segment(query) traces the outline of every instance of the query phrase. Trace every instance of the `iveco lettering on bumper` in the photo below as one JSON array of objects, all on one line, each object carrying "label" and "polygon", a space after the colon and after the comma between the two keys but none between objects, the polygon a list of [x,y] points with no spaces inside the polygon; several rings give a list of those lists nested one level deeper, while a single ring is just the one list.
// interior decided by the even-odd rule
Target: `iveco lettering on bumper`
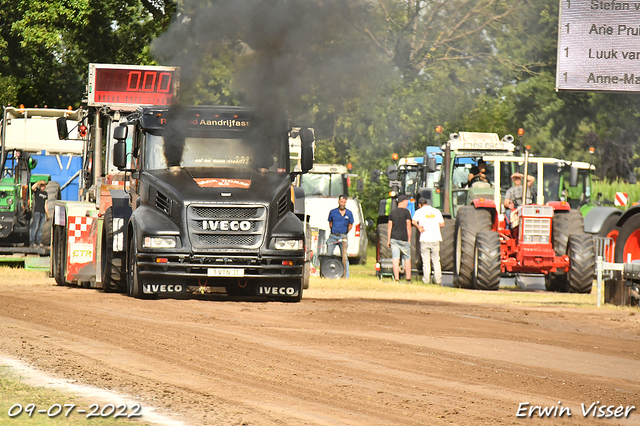
[{"label": "iveco lettering on bumper", "polygon": [[143,292],[146,294],[159,293],[157,292],[164,293],[179,293],[183,291],[183,285],[143,285]]},{"label": "iveco lettering on bumper", "polygon": [[298,295],[298,290],[294,287],[283,287],[273,286],[267,287],[259,286],[259,295],[283,295],[290,296],[294,297]]},{"label": "iveco lettering on bumper", "polygon": [[225,231],[249,231],[251,228],[251,223],[248,221],[230,221],[206,220],[202,222],[202,230]]}]

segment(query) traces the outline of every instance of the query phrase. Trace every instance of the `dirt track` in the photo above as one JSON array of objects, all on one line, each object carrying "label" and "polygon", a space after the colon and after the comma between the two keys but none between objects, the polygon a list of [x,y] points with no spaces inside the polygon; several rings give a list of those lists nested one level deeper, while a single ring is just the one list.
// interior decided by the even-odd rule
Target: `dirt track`
[{"label": "dirt track", "polygon": [[[609,424],[640,424],[640,311],[460,304],[431,301],[332,299],[313,287],[299,304],[169,300],[143,301],[81,288],[21,285],[3,286],[0,279],[0,353],[31,363],[43,370],[90,384],[140,397],[142,402],[183,414],[182,420],[191,425],[386,425]],[[581,404],[588,406],[597,401],[607,405],[637,406],[626,418],[604,420],[582,416]],[[560,401],[573,415],[537,420],[515,417],[520,403],[553,407]]]}]

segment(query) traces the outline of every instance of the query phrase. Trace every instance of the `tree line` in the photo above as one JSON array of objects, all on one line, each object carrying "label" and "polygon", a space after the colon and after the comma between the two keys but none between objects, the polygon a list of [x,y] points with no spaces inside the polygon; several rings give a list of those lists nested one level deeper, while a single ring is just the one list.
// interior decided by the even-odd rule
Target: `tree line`
[{"label": "tree line", "polygon": [[[440,143],[434,127],[442,125],[445,134],[461,131],[497,132],[501,136],[525,129],[524,141],[538,155],[594,162],[601,177],[626,179],[640,170],[638,114],[640,99],[636,94],[554,92],[558,14],[558,0],[233,0],[54,0],[43,2],[34,0],[0,1],[0,103],[77,108],[85,97],[88,63],[117,63],[173,65],[181,67],[181,102],[193,104],[251,104],[262,108],[285,107],[296,125],[314,126],[317,140],[316,162],[353,164],[355,173],[364,180],[364,190],[357,194],[368,218],[376,218],[378,201],[389,191],[385,184],[370,182],[371,169],[386,169],[394,152],[402,156],[423,156],[426,146]],[[596,155],[589,155],[589,147],[595,147]]]}]

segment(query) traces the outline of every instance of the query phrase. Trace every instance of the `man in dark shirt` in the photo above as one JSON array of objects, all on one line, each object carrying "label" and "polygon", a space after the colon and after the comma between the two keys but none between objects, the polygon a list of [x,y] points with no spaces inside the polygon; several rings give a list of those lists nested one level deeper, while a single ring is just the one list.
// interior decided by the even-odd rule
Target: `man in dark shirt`
[{"label": "man in dark shirt", "polygon": [[30,230],[30,247],[44,246],[41,242],[42,236],[42,230],[48,214],[47,206],[48,194],[45,189],[46,187],[46,182],[43,180],[37,182],[31,187],[34,192],[34,205]]},{"label": "man in dark shirt", "polygon": [[[353,213],[348,209],[346,207],[348,196],[343,194],[339,196],[338,202],[339,206],[333,209],[329,212],[328,220],[330,228],[330,234],[327,240],[327,254],[332,255],[334,254],[336,245],[340,248],[340,253],[342,256],[342,240],[347,238],[348,232],[352,229],[354,221]],[[347,263],[346,277],[349,278],[349,273],[348,262]],[[345,240],[345,251],[347,245]]]},{"label": "man in dark shirt", "polygon": [[401,194],[398,198],[398,206],[390,212],[389,216],[387,232],[387,245],[391,248],[394,279],[399,282],[399,270],[400,260],[404,258],[405,272],[405,277],[408,283],[411,279],[411,235],[412,219],[411,214],[407,208],[409,197]]},{"label": "man in dark shirt", "polygon": [[487,169],[487,166],[485,160],[479,158],[477,166],[473,166],[470,170],[468,178],[468,186],[470,187],[477,182],[483,182],[482,186],[491,184],[491,178],[490,173]]}]

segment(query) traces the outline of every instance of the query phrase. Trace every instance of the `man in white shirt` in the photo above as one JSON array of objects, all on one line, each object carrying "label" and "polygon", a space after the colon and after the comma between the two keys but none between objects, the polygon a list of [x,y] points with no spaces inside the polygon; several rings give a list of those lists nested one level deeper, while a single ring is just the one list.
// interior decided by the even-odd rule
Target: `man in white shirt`
[{"label": "man in white shirt", "polygon": [[442,240],[440,229],[446,225],[440,211],[428,205],[426,198],[420,198],[418,201],[420,207],[414,214],[412,218],[412,222],[420,232],[420,248],[423,265],[423,283],[429,283],[431,276],[431,263],[433,263],[435,280],[437,285],[442,285],[442,275],[440,262],[439,247]]}]

